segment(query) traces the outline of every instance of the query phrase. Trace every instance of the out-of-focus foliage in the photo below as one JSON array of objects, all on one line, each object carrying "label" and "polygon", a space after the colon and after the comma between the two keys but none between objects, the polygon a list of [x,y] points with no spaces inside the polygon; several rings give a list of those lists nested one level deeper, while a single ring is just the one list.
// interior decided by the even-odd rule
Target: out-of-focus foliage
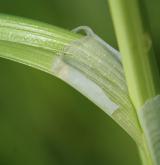
[{"label": "out-of-focus foliage", "polygon": [[[120,128],[103,112],[81,95],[70,87],[54,77],[41,72],[16,63],[0,59],[0,144],[0,164],[5,165],[68,165],[104,165],[108,164],[112,165],[140,165],[138,153],[134,143],[126,133]],[[0,12],[10,14],[31,18],[59,26],[70,29],[80,25],[87,25],[91,27],[104,39],[112,45],[116,47],[116,42],[107,4],[107,0],[44,0],[0,0]],[[158,16],[160,12],[159,8],[160,4],[160,0],[152,0],[154,1],[145,0],[145,3],[154,40],[157,57],[160,51],[159,41],[160,37],[160,25]]]}]

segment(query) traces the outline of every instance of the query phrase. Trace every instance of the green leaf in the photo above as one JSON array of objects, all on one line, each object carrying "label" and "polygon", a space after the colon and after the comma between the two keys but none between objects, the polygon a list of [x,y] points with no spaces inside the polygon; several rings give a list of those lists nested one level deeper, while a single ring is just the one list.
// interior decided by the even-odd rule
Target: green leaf
[{"label": "green leaf", "polygon": [[119,53],[107,44],[90,30],[89,28],[84,27],[78,28],[78,31],[82,29],[88,34],[85,36],[64,30],[57,27],[26,19],[4,15],[0,15],[0,56],[4,58],[19,62],[54,75],[60,78],[64,81],[72,86],[88,98],[116,121],[139,145],[143,145],[141,135],[141,131],[134,108],[131,102],[129,95]]}]

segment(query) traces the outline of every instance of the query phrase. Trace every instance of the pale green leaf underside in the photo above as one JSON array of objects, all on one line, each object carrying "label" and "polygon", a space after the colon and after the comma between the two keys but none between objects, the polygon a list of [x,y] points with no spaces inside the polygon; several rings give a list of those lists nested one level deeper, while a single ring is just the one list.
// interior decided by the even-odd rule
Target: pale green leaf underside
[{"label": "pale green leaf underside", "polygon": [[[121,62],[117,57],[117,52],[106,44],[92,32],[88,35],[84,37],[80,35],[46,24],[30,20],[17,17],[13,17],[4,15],[0,15],[0,57],[16,61],[35,68],[44,71],[60,78],[72,86],[87,97],[109,115],[124,129],[125,129],[132,138],[140,145],[142,144],[141,129],[139,125],[135,111],[128,94],[128,91]],[[92,91],[88,89],[94,89]]]},{"label": "pale green leaf underside", "polygon": [[160,122],[160,95],[157,95],[157,96],[151,99],[147,100],[143,107],[139,110],[139,114],[142,125],[144,129],[145,135],[146,133],[146,138],[150,149],[151,151],[152,156],[156,165],[159,165],[160,161],[160,128],[159,130]]}]

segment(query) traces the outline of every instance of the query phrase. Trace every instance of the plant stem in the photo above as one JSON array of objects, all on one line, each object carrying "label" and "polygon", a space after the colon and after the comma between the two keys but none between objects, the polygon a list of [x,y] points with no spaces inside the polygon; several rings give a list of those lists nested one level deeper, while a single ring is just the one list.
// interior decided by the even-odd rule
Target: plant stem
[{"label": "plant stem", "polygon": [[143,137],[144,140],[142,146],[137,145],[139,152],[142,164],[145,165],[153,165],[153,161],[151,156],[150,151],[148,148],[146,140],[144,136]]},{"label": "plant stem", "polygon": [[132,1],[124,0],[109,0],[110,7],[114,25],[120,50],[123,56],[123,62],[130,95],[135,106],[137,110],[143,105],[146,100],[156,95],[160,91],[159,84],[160,81],[152,50],[151,44],[151,40],[148,33],[144,30],[142,21],[140,15],[139,8],[137,0],[130,0]]},{"label": "plant stem", "polygon": [[[122,60],[126,77],[127,82],[130,96],[133,103],[138,114],[141,108],[148,99],[152,98],[158,94],[160,90],[160,80],[158,71],[155,59],[152,48],[151,40],[148,33],[145,31],[139,9],[139,5],[137,0],[108,0],[110,7],[114,25],[120,50],[122,56]],[[148,149],[148,144],[145,144],[145,150],[141,150],[141,156],[143,155],[143,161],[145,165],[147,164],[149,165],[153,164],[153,155],[151,159],[151,152],[149,148]],[[144,138],[144,143],[147,143],[146,132]],[[148,155],[147,157],[144,155]],[[141,119],[140,120],[141,123]]]}]

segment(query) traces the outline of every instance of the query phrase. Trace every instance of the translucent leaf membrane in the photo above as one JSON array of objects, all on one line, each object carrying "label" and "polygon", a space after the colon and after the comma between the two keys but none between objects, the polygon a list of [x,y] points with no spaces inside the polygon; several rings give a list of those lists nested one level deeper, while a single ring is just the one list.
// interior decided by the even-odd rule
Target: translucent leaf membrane
[{"label": "translucent leaf membrane", "polygon": [[157,95],[157,96],[151,99],[149,99],[139,111],[139,117],[145,132],[149,147],[152,153],[152,156],[155,163],[155,165],[159,165],[160,163],[160,95]]},{"label": "translucent leaf membrane", "polygon": [[121,62],[121,58],[118,52],[93,33],[92,30],[86,27],[80,27],[74,30],[76,33],[80,30],[85,30],[86,36],[71,32],[46,24],[30,20],[17,17],[13,17],[4,15],[0,15],[0,57],[1,57],[16,61],[54,75],[60,78],[80,92],[98,106],[111,117],[140,145],[142,140],[141,131],[134,108],[129,97],[127,87]]},{"label": "translucent leaf membrane", "polygon": [[74,87],[87,97],[97,105],[104,111],[109,115],[121,126],[135,139],[137,143],[141,143],[141,132],[135,111],[133,106],[130,100],[126,83],[122,66],[120,58],[120,54],[101,39],[95,34],[87,27],[79,27],[73,31],[78,31],[82,30],[86,32],[86,36],[78,40],[74,41],[69,45],[60,53],[56,64],[54,60],[53,69],[53,73],[65,81],[67,81],[70,85]]}]

